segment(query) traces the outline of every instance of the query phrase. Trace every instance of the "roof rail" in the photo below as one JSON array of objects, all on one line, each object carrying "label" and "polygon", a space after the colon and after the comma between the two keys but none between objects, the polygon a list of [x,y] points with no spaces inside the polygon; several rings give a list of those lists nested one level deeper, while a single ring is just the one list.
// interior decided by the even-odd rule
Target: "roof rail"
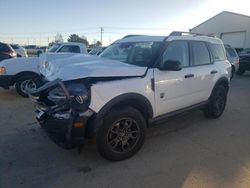
[{"label": "roof rail", "polygon": [[131,37],[144,36],[146,35],[127,35],[122,38],[123,39]]},{"label": "roof rail", "polygon": [[204,36],[213,37],[217,37],[215,35],[211,34],[204,34],[198,33],[188,32],[178,31],[174,31],[168,36],[183,36],[181,35],[186,34],[196,36]]}]

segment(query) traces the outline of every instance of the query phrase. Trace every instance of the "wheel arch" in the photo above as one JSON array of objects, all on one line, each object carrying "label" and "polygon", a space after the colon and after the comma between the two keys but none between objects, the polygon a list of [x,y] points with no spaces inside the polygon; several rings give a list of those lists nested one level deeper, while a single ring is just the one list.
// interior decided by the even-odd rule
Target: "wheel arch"
[{"label": "wheel arch", "polygon": [[17,74],[13,77],[11,81],[11,85],[13,85],[17,82],[15,81],[22,76],[30,75],[34,76],[38,76],[40,75],[35,72],[29,71],[24,71],[22,72],[21,72]]},{"label": "wheel arch", "polygon": [[146,122],[151,118],[153,117],[153,108],[149,100],[144,96],[140,94],[136,93],[126,93],[128,94],[123,94],[116,97],[111,100],[102,107],[100,111],[89,120],[88,123],[86,130],[86,136],[91,138],[92,137],[93,137],[98,130],[101,125],[102,125],[105,115],[113,109],[116,108],[126,106],[130,106],[138,110],[142,115],[145,119]]},{"label": "wheel arch", "polygon": [[229,81],[227,77],[222,77],[218,79],[214,86],[210,96],[211,97],[215,90],[219,85],[223,85],[226,89],[227,93],[229,90]]}]

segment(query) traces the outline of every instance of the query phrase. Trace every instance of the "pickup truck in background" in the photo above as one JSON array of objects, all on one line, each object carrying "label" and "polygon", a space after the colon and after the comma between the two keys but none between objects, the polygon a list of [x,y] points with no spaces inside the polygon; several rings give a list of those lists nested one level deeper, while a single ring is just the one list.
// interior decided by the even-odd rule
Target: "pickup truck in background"
[{"label": "pickup truck in background", "polygon": [[[38,84],[38,80],[32,78],[40,75],[39,68],[39,62],[49,61],[57,59],[67,58],[79,54],[87,54],[87,50],[85,44],[81,43],[71,42],[67,42],[65,43],[57,43],[52,46],[46,53],[42,53],[37,57],[29,57],[10,59],[5,60],[0,62],[0,87],[7,89],[11,86],[15,85],[16,90],[18,94],[24,97],[28,97],[25,89],[28,82],[30,87],[35,89],[39,83]],[[30,82],[31,78],[33,80]]]}]

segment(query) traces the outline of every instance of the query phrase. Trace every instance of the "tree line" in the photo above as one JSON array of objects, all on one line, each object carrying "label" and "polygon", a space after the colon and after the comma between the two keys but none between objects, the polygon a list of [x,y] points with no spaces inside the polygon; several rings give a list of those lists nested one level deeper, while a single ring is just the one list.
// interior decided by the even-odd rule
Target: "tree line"
[{"label": "tree line", "polygon": [[[71,34],[68,38],[67,41],[70,42],[78,42],[83,43],[88,47],[93,47],[100,46],[103,44],[100,41],[94,40],[95,41],[91,44],[90,44],[85,36],[81,36],[81,38],[79,35],[75,34]],[[64,40],[61,34],[57,34],[55,37],[55,40],[49,43],[48,46],[51,46],[56,43],[64,42]]]}]

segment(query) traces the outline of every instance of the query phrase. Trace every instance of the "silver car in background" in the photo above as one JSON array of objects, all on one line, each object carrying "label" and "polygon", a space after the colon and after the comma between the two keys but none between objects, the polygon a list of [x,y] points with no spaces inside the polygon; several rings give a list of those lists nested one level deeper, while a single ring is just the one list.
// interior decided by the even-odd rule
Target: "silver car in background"
[{"label": "silver car in background", "polygon": [[27,57],[28,56],[26,51],[25,48],[24,48],[18,44],[10,44],[10,46],[14,49],[17,54],[17,57]]},{"label": "silver car in background", "polygon": [[231,79],[233,78],[234,74],[238,71],[239,67],[239,57],[235,49],[233,48],[229,45],[225,45],[226,55],[229,62],[231,63],[232,67]]}]

